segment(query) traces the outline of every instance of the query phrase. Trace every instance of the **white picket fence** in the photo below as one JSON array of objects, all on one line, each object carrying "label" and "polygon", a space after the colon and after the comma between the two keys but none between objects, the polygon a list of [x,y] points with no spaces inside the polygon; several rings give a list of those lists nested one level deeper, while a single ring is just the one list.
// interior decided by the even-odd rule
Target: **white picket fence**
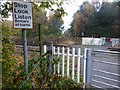
[{"label": "white picket fence", "polygon": [[[72,80],[75,80],[76,77],[76,80],[79,84],[80,82],[80,75],[81,75],[80,71],[81,67],[80,66],[81,58],[85,57],[83,56],[85,55],[81,55],[81,49],[79,48],[76,50],[73,46],[73,48],[66,47],[68,48],[62,47],[57,47],[53,46],[53,50],[52,51],[54,52],[52,52],[55,57],[56,55],[59,59],[60,55],[62,59],[62,62],[58,62],[58,65],[54,65],[54,74],[57,68],[57,73],[61,75],[63,76],[61,77],[65,77],[65,75],[70,78],[72,78]],[[44,45],[44,53],[46,53],[47,49],[46,45]],[[62,68],[61,74],[60,72],[60,68]],[[70,73],[70,70],[72,70],[72,73]],[[72,65],[71,66],[73,67],[70,67],[70,65],[71,63]],[[77,77],[74,76],[77,75]],[[70,75],[71,74],[73,75]],[[73,77],[70,77],[71,76]]]}]

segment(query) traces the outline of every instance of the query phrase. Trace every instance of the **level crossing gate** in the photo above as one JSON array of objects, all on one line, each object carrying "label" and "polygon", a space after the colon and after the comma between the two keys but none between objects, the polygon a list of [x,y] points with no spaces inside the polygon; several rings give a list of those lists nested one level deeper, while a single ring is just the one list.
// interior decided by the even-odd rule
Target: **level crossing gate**
[{"label": "level crossing gate", "polygon": [[120,90],[120,52],[111,51],[101,50],[94,50],[92,57],[93,57],[92,60],[92,64],[91,75],[91,79],[90,84],[94,86],[94,87],[101,88],[119,88]]},{"label": "level crossing gate", "polygon": [[[98,50],[89,48],[85,48],[83,51],[81,48],[71,47],[61,47],[50,45],[52,52],[51,56],[51,60],[55,58],[59,58],[57,63],[53,65],[53,72],[54,74],[57,73],[63,77],[65,77],[70,78],[78,83],[83,83],[85,87],[89,85],[92,86],[96,88],[120,88],[120,69],[119,71],[120,63],[120,52],[110,51],[102,50]],[[44,45],[44,53],[48,52],[47,51],[48,46]]]}]

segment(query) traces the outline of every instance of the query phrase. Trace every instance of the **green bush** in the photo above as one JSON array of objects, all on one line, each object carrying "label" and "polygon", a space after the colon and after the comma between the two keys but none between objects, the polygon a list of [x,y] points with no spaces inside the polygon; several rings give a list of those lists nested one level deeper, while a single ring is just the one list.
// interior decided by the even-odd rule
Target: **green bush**
[{"label": "green bush", "polygon": [[17,65],[17,61],[15,59],[12,55],[15,50],[15,46],[14,43],[11,38],[12,34],[12,32],[9,27],[4,24],[2,24],[2,87],[9,87],[14,86],[12,82],[13,78],[14,80],[15,74],[15,70]]},{"label": "green bush", "polygon": [[81,85],[76,83],[76,82],[72,80],[69,78],[64,78],[60,76],[62,75],[54,74],[50,74],[49,72],[49,68],[50,60],[46,58],[42,58],[38,59],[33,59],[29,61],[29,78],[28,80],[23,82],[22,80],[23,83],[20,82],[20,84],[19,82],[20,86],[19,88],[23,89],[21,90],[26,89],[30,89],[32,88],[32,84],[34,83],[34,87],[36,90],[36,88],[41,90],[48,89],[53,89],[60,90],[58,89],[62,90],[67,89],[77,88],[81,88]]}]

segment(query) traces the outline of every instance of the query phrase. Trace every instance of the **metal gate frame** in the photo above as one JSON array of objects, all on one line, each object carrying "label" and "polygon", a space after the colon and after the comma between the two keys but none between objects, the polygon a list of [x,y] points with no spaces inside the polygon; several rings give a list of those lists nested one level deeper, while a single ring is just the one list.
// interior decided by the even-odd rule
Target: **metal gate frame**
[{"label": "metal gate frame", "polygon": [[[120,52],[112,51],[101,50],[97,50],[89,48],[87,48],[86,47],[85,52],[84,56],[85,54],[84,63],[84,77],[82,78],[84,78],[83,82],[84,82],[86,86],[89,85],[91,85],[96,88],[102,88],[104,87],[100,87],[95,85],[90,84],[92,83],[92,72],[95,71],[101,72],[107,74],[115,75],[119,77],[120,77],[120,74],[118,73],[114,73],[101,70],[93,69],[93,61],[94,53],[96,52],[107,53],[116,54],[120,55]],[[111,87],[112,89],[112,87],[115,88],[119,88],[120,90],[120,86],[117,86],[113,85],[103,82],[95,80],[93,80],[97,83],[98,83],[106,85]],[[120,83],[120,80],[110,79],[112,78],[105,77],[98,75],[93,75],[99,78],[110,80],[110,81],[114,81]],[[101,63],[109,64],[114,65],[120,66],[120,64],[119,63],[115,63],[111,62],[101,61]]]}]

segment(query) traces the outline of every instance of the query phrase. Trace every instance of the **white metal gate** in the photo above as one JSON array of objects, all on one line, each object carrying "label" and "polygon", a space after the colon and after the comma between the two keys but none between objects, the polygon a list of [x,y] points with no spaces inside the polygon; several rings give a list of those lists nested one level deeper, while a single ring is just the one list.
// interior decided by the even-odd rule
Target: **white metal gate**
[{"label": "white metal gate", "polygon": [[120,67],[120,52],[111,51],[99,50],[94,50],[93,57],[92,69],[91,84],[96,87],[99,88],[119,88],[120,90],[120,69],[119,71]]},{"label": "white metal gate", "polygon": [[[57,57],[62,59],[57,64],[54,64],[54,73],[56,73],[56,72],[64,77],[68,77],[72,79],[73,80],[77,81],[79,83],[81,82],[85,84],[86,85],[91,85],[96,88],[120,88],[120,69],[119,71],[120,63],[120,52],[109,51],[103,50],[94,50],[90,48],[85,48],[84,50],[84,54],[83,51],[82,52],[81,48],[69,47],[57,47],[53,46],[52,51],[53,58]],[[48,52],[47,51],[47,47],[48,46],[44,45],[44,53]],[[80,80],[81,76],[83,79],[84,80]]]}]

